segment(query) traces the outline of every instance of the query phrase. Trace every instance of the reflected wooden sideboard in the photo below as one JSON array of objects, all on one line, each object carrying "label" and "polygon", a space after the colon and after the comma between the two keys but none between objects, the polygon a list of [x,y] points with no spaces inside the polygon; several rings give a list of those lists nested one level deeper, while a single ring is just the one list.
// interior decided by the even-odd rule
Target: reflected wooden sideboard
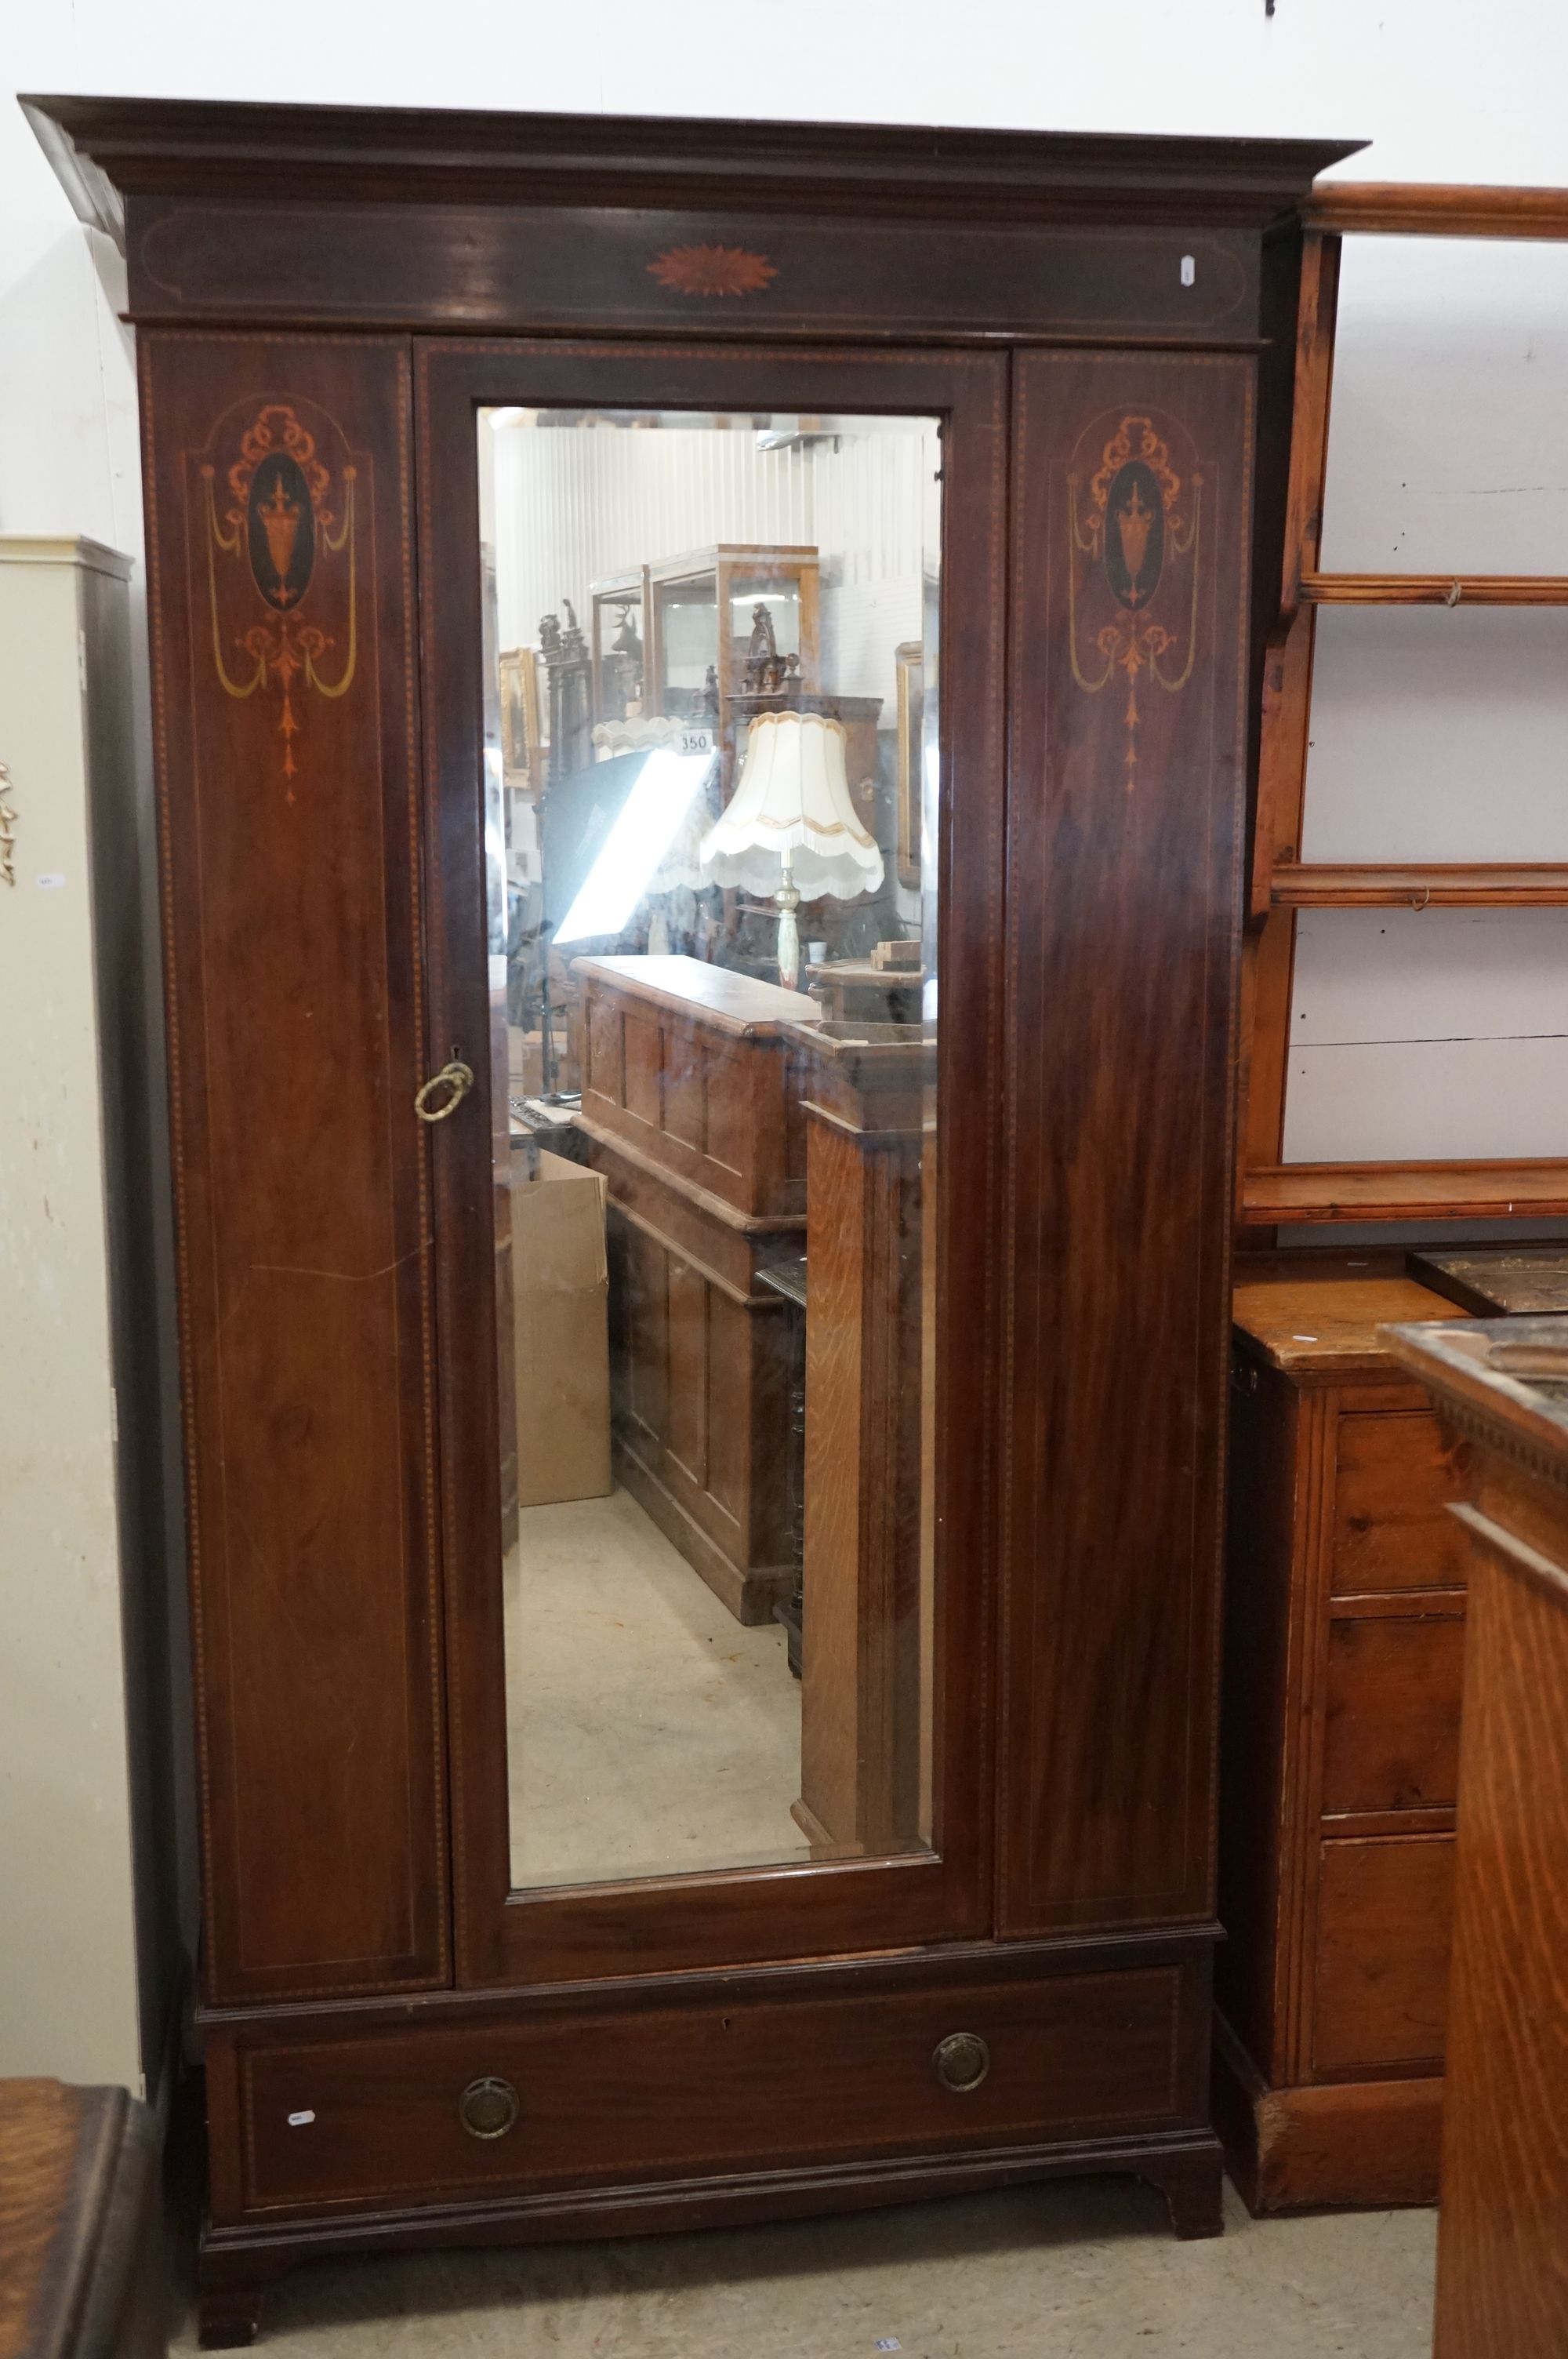
[{"label": "reflected wooden sideboard", "polygon": [[915,1027],[825,1021],[803,1043],[808,1174],[802,1770],[798,1822],[821,1848],[869,1853],[912,1848],[919,1840],[928,1764],[923,1760],[921,1684],[932,1610],[930,1504],[921,1479],[935,1393],[928,1359],[934,1318],[934,1221],[923,1220],[923,1204],[935,1202],[935,1043]]},{"label": "reflected wooden sideboard", "polygon": [[803,1241],[806,1220],[806,1138],[799,1084],[803,1041],[820,1013],[806,996],[683,956],[579,958],[582,1105],[578,1120],[587,1162],[607,1178],[611,1287],[612,1447],[615,1475],[741,1622],[765,1622],[796,1580],[787,1467],[789,1354],[786,1304],[759,1273]]}]

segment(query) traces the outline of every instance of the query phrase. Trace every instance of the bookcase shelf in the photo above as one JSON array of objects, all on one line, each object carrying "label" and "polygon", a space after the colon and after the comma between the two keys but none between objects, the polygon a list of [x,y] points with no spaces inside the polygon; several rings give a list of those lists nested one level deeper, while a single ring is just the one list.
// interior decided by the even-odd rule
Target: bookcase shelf
[{"label": "bookcase shelf", "polygon": [[1568,1218],[1568,1160],[1532,1159],[1515,1161],[1426,1161],[1403,1164],[1357,1162],[1279,1165],[1255,1168],[1244,1175],[1239,1212],[1244,1225],[1309,1223],[1494,1219],[1510,1217]]},{"label": "bookcase shelf", "polygon": [[1271,905],[1280,908],[1406,907],[1525,907],[1568,906],[1568,865],[1466,864],[1350,864],[1281,863],[1271,873]]},{"label": "bookcase shelf", "polygon": [[1238,1220],[1254,1232],[1278,1223],[1568,1217],[1568,1160],[1283,1164],[1298,913],[1305,908],[1568,908],[1568,864],[1303,861],[1314,651],[1320,612],[1326,605],[1568,608],[1568,575],[1337,572],[1322,569],[1322,535],[1342,237],[1346,234],[1568,240],[1568,190],[1324,182],[1315,188],[1305,213],[1298,299],[1286,521],[1276,623],[1263,672],[1257,797],[1245,952],[1248,1047],[1240,1137]]},{"label": "bookcase shelf", "polygon": [[1568,605],[1568,577],[1526,576],[1380,575],[1355,573],[1303,572],[1299,596],[1304,604],[1345,604],[1552,607]]}]

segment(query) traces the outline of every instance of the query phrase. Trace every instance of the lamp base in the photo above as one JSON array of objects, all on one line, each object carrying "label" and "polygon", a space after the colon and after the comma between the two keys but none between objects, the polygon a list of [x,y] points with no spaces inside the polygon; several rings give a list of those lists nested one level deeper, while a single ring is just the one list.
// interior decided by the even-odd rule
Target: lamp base
[{"label": "lamp base", "polygon": [[779,975],[782,987],[792,991],[797,988],[800,948],[796,913],[802,897],[794,886],[791,869],[785,864],[782,883],[774,897],[780,914],[777,944]]}]

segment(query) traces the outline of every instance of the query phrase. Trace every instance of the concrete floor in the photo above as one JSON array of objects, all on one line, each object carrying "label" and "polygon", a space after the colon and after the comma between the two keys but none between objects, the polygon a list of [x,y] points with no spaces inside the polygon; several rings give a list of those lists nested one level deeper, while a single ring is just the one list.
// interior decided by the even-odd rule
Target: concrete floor
[{"label": "concrete floor", "polygon": [[610,1496],[524,1509],[504,1585],[513,1885],[518,1888],[806,1860],[811,1852],[790,1813],[800,1790],[801,1689],[789,1671],[781,1625],[741,1626],[625,1491]]},{"label": "concrete floor", "polygon": [[[1427,2359],[1430,2348],[1435,2214],[1423,2212],[1341,2214],[1256,2223],[1230,2194],[1224,2238],[1184,2245],[1171,2235],[1162,2198],[1130,2180],[1085,2180],[847,2218],[625,2242],[406,2256],[301,2269],[275,2290],[263,2311],[261,2344],[285,2359],[871,2359],[891,2346],[912,2359]],[[196,2348],[189,2321],[174,2348]]]}]

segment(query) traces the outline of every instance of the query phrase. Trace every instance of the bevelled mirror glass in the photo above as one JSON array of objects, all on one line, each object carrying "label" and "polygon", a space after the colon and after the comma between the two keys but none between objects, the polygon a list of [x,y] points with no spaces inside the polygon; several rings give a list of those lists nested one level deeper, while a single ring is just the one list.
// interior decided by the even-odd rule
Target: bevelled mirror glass
[{"label": "bevelled mirror glass", "polygon": [[512,1880],[522,1890],[911,1853],[930,1843],[933,1657],[939,674],[940,427],[934,418],[722,415],[499,408],[479,413],[485,601],[486,769],[502,1540]]}]

